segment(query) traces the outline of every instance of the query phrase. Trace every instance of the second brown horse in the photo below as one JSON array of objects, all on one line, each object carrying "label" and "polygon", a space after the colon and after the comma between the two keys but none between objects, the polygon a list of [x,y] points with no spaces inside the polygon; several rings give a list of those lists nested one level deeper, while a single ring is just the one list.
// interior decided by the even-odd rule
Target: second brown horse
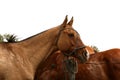
[{"label": "second brown horse", "polygon": [[[78,73],[76,75],[76,79],[74,80],[120,80],[120,49],[109,49],[111,50],[102,51],[104,52],[99,52],[95,54],[91,54],[90,59],[84,64],[80,64],[79,62],[78,67]],[[43,66],[38,68],[38,70],[36,74],[36,78],[35,80],[68,80],[68,78],[66,79],[66,75],[67,73],[65,72],[63,60],[65,59],[63,55],[62,55],[60,51],[57,52],[49,57],[43,65]]]}]

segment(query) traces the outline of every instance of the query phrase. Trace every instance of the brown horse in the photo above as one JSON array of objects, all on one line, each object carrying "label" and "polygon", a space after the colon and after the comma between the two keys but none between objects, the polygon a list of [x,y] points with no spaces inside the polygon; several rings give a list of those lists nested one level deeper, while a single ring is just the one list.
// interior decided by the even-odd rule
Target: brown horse
[{"label": "brown horse", "polygon": [[[12,43],[0,43],[0,80],[33,80],[34,78],[35,73],[38,66],[39,65],[46,60],[48,56],[55,51],[59,50],[58,49],[62,51],[62,53],[67,54],[65,55],[73,56],[79,59],[83,62],[87,61],[88,57],[88,54],[82,41],[81,40],[79,35],[77,31],[73,29],[72,25],[73,23],[73,17],[68,23],[67,20],[67,15],[66,17],[62,24],[58,26],[45,31],[36,35],[21,41]],[[74,54],[75,53],[77,54]]]},{"label": "brown horse", "polygon": [[[109,50],[90,55],[90,57],[88,61],[84,64],[80,64],[79,62],[78,66],[78,73],[76,75],[76,79],[74,80],[120,80],[120,49],[111,49]],[[66,79],[66,76],[67,72],[66,74],[64,66],[64,62],[63,60],[65,59],[63,55],[59,50],[58,52],[57,52],[49,57],[46,61],[42,67],[41,65],[42,69],[39,69],[38,67],[38,73],[36,75],[36,80],[69,80],[68,78]]]},{"label": "brown horse", "polygon": [[[38,67],[38,70],[36,74],[37,75],[35,80],[59,80],[57,79],[63,80],[63,77],[62,79],[59,77],[58,77],[60,74],[60,72],[61,74],[62,75],[64,74],[62,73],[61,72],[62,71],[63,73],[63,64],[64,64],[63,61],[66,57],[62,54],[61,55],[61,51],[58,51],[56,52],[50,56],[48,58],[42,65],[41,67]],[[88,54],[94,54],[95,52],[93,48],[88,46],[86,46],[86,50],[90,53]]]}]

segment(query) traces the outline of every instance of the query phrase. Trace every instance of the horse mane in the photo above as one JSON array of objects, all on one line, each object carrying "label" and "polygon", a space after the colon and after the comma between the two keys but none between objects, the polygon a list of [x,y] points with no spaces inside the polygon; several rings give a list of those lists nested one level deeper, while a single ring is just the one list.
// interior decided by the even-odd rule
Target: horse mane
[{"label": "horse mane", "polygon": [[20,41],[16,41],[16,36],[14,35],[10,35],[10,37],[4,39],[7,40],[0,43],[15,43],[27,40],[33,37],[41,34],[47,31],[48,30],[44,31],[34,35]]},{"label": "horse mane", "polygon": [[43,31],[34,35],[27,38],[20,41],[19,42],[25,41],[29,39],[38,35],[42,35],[40,34],[47,32],[49,30],[44,30],[46,31]]}]

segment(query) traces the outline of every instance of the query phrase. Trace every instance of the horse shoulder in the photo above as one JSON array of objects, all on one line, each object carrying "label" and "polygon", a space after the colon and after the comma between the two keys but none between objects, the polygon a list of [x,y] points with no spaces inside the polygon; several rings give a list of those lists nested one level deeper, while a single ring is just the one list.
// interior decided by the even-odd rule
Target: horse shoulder
[{"label": "horse shoulder", "polygon": [[[31,72],[30,68],[31,68],[28,63],[26,62],[28,61],[24,61],[23,56],[20,56],[23,54],[18,55],[19,52],[17,51],[18,49],[16,48],[18,47],[10,44],[4,43],[6,44],[0,44],[0,78],[4,76],[5,76],[5,79],[10,80],[16,80],[16,79],[20,80],[24,79],[24,78],[28,80],[32,80],[34,78],[29,77],[31,76],[30,70]],[[24,67],[24,65],[28,65],[27,67]],[[23,63],[25,62],[28,64]],[[14,50],[13,48],[14,46]],[[23,77],[24,76],[26,77]]]}]

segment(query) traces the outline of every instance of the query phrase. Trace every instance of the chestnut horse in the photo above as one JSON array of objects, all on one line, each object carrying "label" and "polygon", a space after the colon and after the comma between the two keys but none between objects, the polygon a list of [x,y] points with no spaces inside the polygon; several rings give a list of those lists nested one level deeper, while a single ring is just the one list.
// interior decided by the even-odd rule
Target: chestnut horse
[{"label": "chestnut horse", "polygon": [[[88,58],[88,54],[82,41],[77,31],[73,29],[72,25],[73,23],[73,16],[69,22],[67,22],[67,17],[66,15],[65,19],[61,25],[55,27],[38,34],[24,40],[12,43],[0,43],[0,80],[33,80],[34,78],[35,73],[38,66],[40,64],[45,61],[50,54],[53,53],[58,50],[58,49],[62,51],[62,53],[67,54],[65,55],[73,56],[79,59],[83,62],[86,62]],[[75,53],[77,54],[74,54]]]},{"label": "chestnut horse", "polygon": [[[120,80],[120,49],[109,49],[111,50],[102,51],[104,52],[99,52],[95,54],[91,54],[89,60],[85,63],[83,64],[79,63],[78,66],[78,72],[76,74],[75,80]],[[41,66],[42,68],[42,70],[39,66],[38,71],[38,73],[36,75],[36,80],[69,80],[68,78],[66,79],[66,75],[65,68],[63,68],[64,66],[64,61],[63,63],[64,58],[63,53],[62,55],[60,51],[58,51],[47,59],[43,66]]]},{"label": "chestnut horse", "polygon": [[[58,51],[56,52],[50,56],[48,58],[42,65],[41,67],[38,67],[38,70],[36,74],[37,76],[35,80],[58,80],[59,76],[57,79],[57,75],[61,75],[56,72],[60,72],[62,70],[63,72],[63,61],[65,57],[62,53],[61,55],[61,51]],[[95,51],[92,47],[86,46],[86,48],[88,51],[90,55],[95,53]],[[61,80],[61,77],[60,79]],[[63,80],[63,77],[62,79]]]}]

